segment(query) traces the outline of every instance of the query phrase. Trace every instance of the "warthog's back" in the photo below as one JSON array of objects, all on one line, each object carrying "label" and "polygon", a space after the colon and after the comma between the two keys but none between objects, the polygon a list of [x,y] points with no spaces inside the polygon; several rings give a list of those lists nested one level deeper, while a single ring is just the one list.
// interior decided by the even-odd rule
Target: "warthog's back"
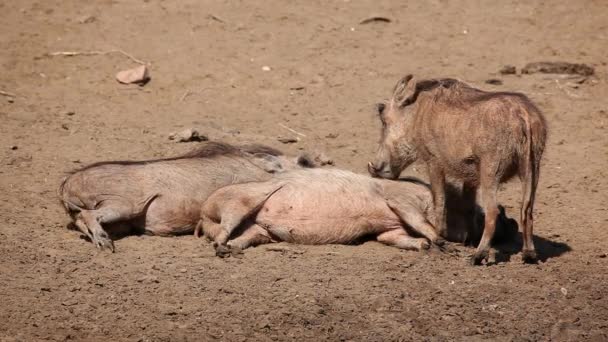
[{"label": "warthog's back", "polygon": [[417,119],[413,131],[415,135],[414,139],[424,160],[438,159],[448,174],[476,183],[478,175],[478,162],[488,155],[498,157],[505,180],[510,178],[514,175],[523,156],[528,140],[538,137],[540,144],[544,146],[546,131],[545,121],[537,107],[524,94],[507,92],[484,92],[459,82],[450,88],[442,88],[420,95],[416,110]]},{"label": "warthog's back", "polygon": [[382,194],[382,188],[377,181],[369,177],[355,174],[347,171],[314,169],[303,171],[289,172],[272,181],[283,184],[283,187],[268,199],[256,217],[256,222],[285,241],[309,244],[340,243],[350,243],[365,235],[375,233],[388,227],[397,227],[401,225],[399,218],[388,207]]},{"label": "warthog's back", "polygon": [[131,203],[139,203],[143,200],[155,196],[168,196],[176,198],[205,198],[213,191],[228,184],[266,179],[270,176],[266,172],[242,157],[228,156],[216,156],[212,158],[165,160],[150,162],[124,164],[116,163],[105,163],[78,171],[68,176],[62,184],[60,191],[60,196],[64,202],[69,202],[81,208],[93,209],[102,201],[117,199]]}]

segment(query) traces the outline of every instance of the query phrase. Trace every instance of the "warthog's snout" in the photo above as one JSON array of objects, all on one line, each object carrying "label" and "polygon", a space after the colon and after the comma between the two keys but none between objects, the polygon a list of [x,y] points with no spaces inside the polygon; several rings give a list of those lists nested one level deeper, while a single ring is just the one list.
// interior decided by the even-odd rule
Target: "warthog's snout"
[{"label": "warthog's snout", "polygon": [[372,162],[368,162],[368,171],[369,173],[372,177],[390,179],[395,179],[399,176],[395,176],[391,169],[389,164],[383,161],[382,162],[376,163]]}]

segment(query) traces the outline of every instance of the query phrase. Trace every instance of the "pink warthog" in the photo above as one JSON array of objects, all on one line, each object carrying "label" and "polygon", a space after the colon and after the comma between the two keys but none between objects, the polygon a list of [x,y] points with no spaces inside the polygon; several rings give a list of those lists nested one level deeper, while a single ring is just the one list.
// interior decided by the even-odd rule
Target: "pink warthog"
[{"label": "pink warthog", "polygon": [[270,242],[281,241],[304,244],[350,244],[363,237],[370,236],[385,244],[403,249],[416,250],[426,249],[433,243],[440,246],[445,243],[426,218],[433,213],[432,196],[427,185],[419,181],[396,181],[373,178],[338,169],[309,169],[286,172],[265,181],[244,183],[226,186],[213,193],[202,207],[201,220],[195,231],[197,237],[201,232],[215,243],[217,254],[221,256],[232,251]]}]

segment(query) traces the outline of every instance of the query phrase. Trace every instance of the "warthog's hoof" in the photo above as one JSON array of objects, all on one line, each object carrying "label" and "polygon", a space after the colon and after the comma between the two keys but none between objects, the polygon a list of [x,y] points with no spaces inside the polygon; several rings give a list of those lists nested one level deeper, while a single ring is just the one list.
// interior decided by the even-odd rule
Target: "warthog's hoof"
[{"label": "warthog's hoof", "polygon": [[439,237],[433,241],[433,245],[434,244],[437,246],[441,247],[445,245],[446,244],[446,240],[440,237]]},{"label": "warthog's hoof", "polygon": [[421,251],[430,249],[431,244],[425,239],[419,239],[418,246],[418,250]]},{"label": "warthog's hoof", "polygon": [[484,261],[488,262],[489,255],[488,251],[479,251],[475,253],[470,257],[470,264],[474,266],[481,265],[482,265],[483,260]]},{"label": "warthog's hoof", "polygon": [[213,246],[215,247],[215,253],[217,257],[224,258],[229,257],[231,254],[231,250],[229,246],[217,244],[217,245]]},{"label": "warthog's hoof", "polygon": [[115,250],[114,245],[112,239],[106,234],[108,233],[103,232],[102,234],[93,236],[93,242],[95,246],[101,250],[108,249],[114,254]]},{"label": "warthog's hoof", "polygon": [[522,259],[524,263],[531,264],[536,264],[538,260],[537,257],[536,251],[534,250],[523,250],[522,253]]}]

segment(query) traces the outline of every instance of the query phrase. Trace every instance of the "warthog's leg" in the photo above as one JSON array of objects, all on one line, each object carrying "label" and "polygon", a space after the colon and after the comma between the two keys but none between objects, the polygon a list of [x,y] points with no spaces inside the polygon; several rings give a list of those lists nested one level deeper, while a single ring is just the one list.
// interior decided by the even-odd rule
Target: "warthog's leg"
[{"label": "warthog's leg", "polygon": [[536,262],[537,257],[533,240],[533,211],[536,189],[538,184],[539,174],[539,166],[537,162],[532,167],[530,161],[525,161],[525,165],[521,168],[525,169],[520,174],[520,179],[522,183],[523,196],[521,206],[521,216],[520,221],[522,225],[523,239],[522,260],[527,263],[532,263]]},{"label": "warthog's leg", "polygon": [[242,250],[247,248],[256,246],[262,244],[270,243],[272,240],[269,234],[265,229],[258,225],[254,223],[245,228],[241,235],[238,236],[238,237],[227,242],[227,244],[230,248],[234,249],[234,248]]},{"label": "warthog's leg", "polygon": [[244,183],[232,186],[231,187],[230,193],[226,193],[226,202],[221,205],[220,213],[222,229],[214,239],[216,247],[225,245],[233,231],[246,219],[256,214],[264,204],[266,200],[283,186],[270,183]]},{"label": "warthog's leg", "polygon": [[90,230],[80,218],[79,214],[77,214],[74,218],[74,223],[78,230],[84,234],[92,241],[93,241],[93,236]]},{"label": "warthog's leg", "polygon": [[491,241],[494,235],[496,227],[496,221],[499,211],[496,198],[499,181],[496,176],[496,168],[483,168],[483,162],[482,164],[480,178],[480,189],[482,205],[485,214],[484,231],[480,242],[471,260],[472,264],[477,265],[481,264],[482,260],[488,260]]},{"label": "warthog's leg", "polygon": [[440,166],[430,164],[429,167],[429,173],[435,211],[435,226],[439,235],[444,236],[446,235],[446,231],[447,219],[445,208],[446,204],[445,187],[445,175]]},{"label": "warthog's leg", "polygon": [[404,204],[391,200],[387,200],[387,204],[401,219],[405,223],[413,229],[417,233],[423,236],[433,243],[439,246],[444,245],[445,240],[439,236],[437,232],[431,224],[426,219],[423,214],[416,208],[406,203]]},{"label": "warthog's leg", "polygon": [[[101,249],[107,248],[114,252],[114,246],[112,240],[103,228],[102,229],[101,223],[105,223],[117,221],[118,213],[111,208],[105,208],[100,210],[83,210],[77,215],[76,224],[78,227],[82,226],[81,230],[86,229],[89,233],[87,235],[95,245],[97,247]],[[111,220],[107,221],[109,217]]]},{"label": "warthog's leg", "polygon": [[102,224],[112,223],[129,220],[141,214],[141,210],[135,209],[132,205],[118,201],[105,201],[97,209],[91,210],[83,210],[77,214],[75,223],[79,229],[89,236],[96,247],[102,249],[107,248],[114,252],[114,246],[112,240],[103,228]]},{"label": "warthog's leg", "polygon": [[408,235],[404,228],[397,228],[399,229],[394,229],[381,233],[377,237],[377,241],[387,245],[394,246],[401,249],[419,251],[423,249],[427,249],[430,247],[429,243],[426,239],[422,238],[414,238]]}]

